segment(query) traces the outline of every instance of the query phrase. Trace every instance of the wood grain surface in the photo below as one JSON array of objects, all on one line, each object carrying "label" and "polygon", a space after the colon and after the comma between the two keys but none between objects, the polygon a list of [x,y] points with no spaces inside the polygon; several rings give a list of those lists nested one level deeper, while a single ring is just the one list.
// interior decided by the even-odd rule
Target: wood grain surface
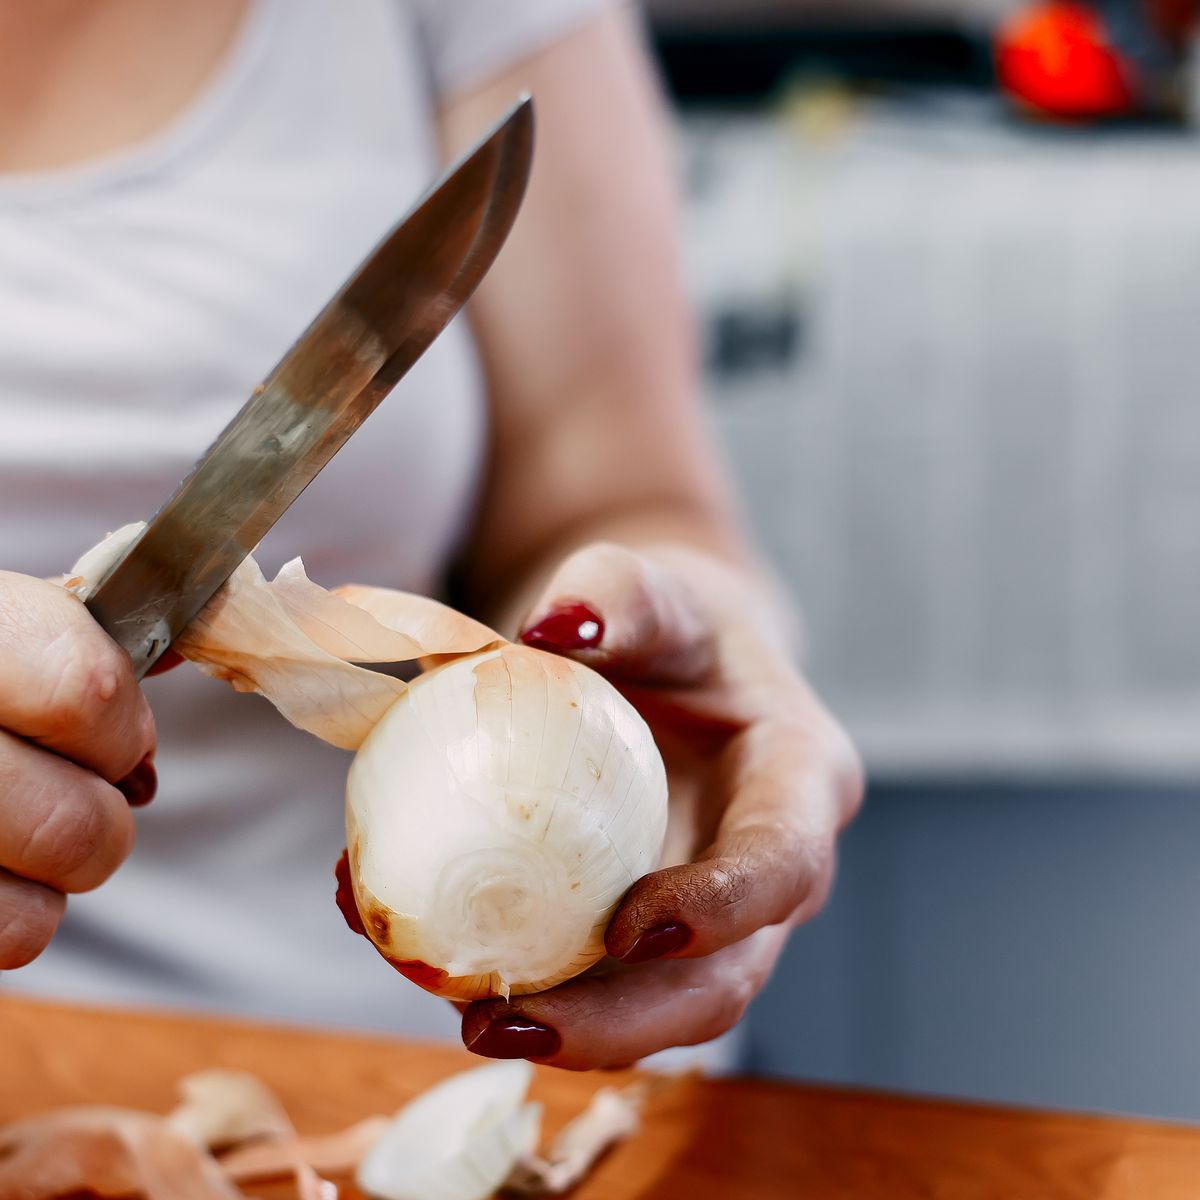
[{"label": "wood grain surface", "polygon": [[[643,1132],[607,1157],[573,1200],[780,1200],[796,1198],[999,1200],[1074,1198],[1081,1200],[1198,1200],[1200,1196],[1200,1129],[1141,1121],[1033,1112],[747,1080],[688,1080],[661,1090],[651,1104]],[[175,1104],[175,1080],[193,1070],[220,1065],[252,1071],[276,1090],[303,1133],[330,1132],[372,1113],[393,1111],[414,1094],[448,1074],[481,1062],[462,1050],[379,1038],[261,1026],[199,1017],[82,1009],[0,996],[0,1122],[59,1105],[105,1102],[164,1112]],[[553,1130],[579,1110],[598,1087],[628,1078],[622,1072],[584,1075],[540,1069],[533,1095],[545,1104],[547,1130]],[[274,1198],[291,1194],[287,1189],[263,1188],[251,1194]]]}]

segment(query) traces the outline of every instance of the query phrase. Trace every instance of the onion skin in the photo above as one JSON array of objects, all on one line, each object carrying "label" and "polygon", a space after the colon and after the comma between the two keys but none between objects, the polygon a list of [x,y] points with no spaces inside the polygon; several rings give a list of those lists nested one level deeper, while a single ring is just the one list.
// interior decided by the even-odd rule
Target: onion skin
[{"label": "onion skin", "polygon": [[[348,847],[343,852],[335,868],[336,885],[335,902],[351,931],[371,940],[355,895],[350,864],[350,852]],[[380,948],[380,953],[397,971],[416,984],[436,994],[447,985],[447,976],[445,971],[418,960],[395,960]],[[374,908],[368,908],[368,920],[379,938],[386,939],[390,919],[387,910],[377,903]]]}]

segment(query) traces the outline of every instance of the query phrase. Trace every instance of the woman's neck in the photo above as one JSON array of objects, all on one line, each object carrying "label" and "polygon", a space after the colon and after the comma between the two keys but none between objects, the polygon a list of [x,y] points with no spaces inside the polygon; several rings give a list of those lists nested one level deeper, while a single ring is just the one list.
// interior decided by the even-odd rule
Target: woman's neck
[{"label": "woman's neck", "polygon": [[0,0],[0,172],[52,170],[103,156],[149,139],[180,113],[201,92],[235,42],[250,0]]}]

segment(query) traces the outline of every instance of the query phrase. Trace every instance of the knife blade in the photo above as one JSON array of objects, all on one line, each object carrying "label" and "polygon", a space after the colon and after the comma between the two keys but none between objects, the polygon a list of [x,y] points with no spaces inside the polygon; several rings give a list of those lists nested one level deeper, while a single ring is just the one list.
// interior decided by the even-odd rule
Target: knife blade
[{"label": "knife blade", "polygon": [[525,97],[425,195],[363,262],[254,393],[121,558],[111,568],[86,600],[93,617],[130,654],[139,680],[208,601],[302,491],[431,344],[473,292],[505,242],[523,198],[532,159],[533,101]]}]

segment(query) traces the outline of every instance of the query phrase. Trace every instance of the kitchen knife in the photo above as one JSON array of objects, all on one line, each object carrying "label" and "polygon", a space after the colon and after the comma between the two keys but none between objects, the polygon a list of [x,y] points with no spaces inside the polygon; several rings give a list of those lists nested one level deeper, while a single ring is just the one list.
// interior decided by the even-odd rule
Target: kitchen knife
[{"label": "kitchen knife", "polygon": [[100,625],[130,653],[139,680],[463,306],[492,263],[509,233],[523,197],[532,160],[533,104],[527,96],[434,187],[366,259],[259,387],[132,545],[90,594],[86,604]]}]

